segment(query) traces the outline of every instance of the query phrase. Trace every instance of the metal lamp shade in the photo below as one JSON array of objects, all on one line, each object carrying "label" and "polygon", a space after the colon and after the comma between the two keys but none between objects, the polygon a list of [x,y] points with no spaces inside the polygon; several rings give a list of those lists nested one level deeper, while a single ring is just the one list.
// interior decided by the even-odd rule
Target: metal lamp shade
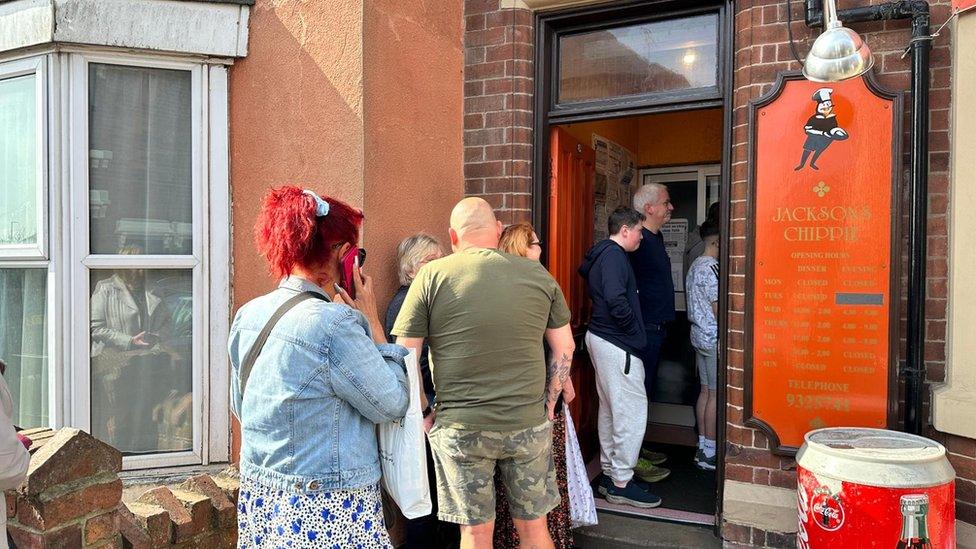
[{"label": "metal lamp shade", "polygon": [[868,71],[873,65],[873,59],[870,49],[856,32],[844,27],[840,23],[835,21],[816,39],[805,61],[802,73],[809,80],[817,82],[834,82],[857,77]]}]

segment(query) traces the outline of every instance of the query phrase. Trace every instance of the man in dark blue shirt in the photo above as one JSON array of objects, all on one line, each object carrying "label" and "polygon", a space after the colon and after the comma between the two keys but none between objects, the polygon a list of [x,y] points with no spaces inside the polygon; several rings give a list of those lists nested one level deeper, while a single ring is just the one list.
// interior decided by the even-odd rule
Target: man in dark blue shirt
[{"label": "man in dark blue shirt", "polygon": [[641,355],[645,369],[645,387],[650,401],[656,380],[660,351],[666,335],[667,323],[675,319],[674,288],[670,259],[666,251],[661,228],[670,219],[673,208],[667,187],[656,183],[643,185],[635,194],[633,201],[635,209],[644,214],[641,245],[637,250],[629,254],[632,267],[636,277],[640,304],[646,332],[646,345]]}]

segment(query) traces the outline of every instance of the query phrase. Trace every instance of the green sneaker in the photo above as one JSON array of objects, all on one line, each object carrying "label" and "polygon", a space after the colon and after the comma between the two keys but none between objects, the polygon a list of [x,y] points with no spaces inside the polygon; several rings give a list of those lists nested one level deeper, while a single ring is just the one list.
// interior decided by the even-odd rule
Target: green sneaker
[{"label": "green sneaker", "polygon": [[637,465],[634,470],[635,475],[640,479],[646,482],[651,483],[660,481],[667,477],[670,473],[670,470],[665,468],[655,466],[646,459],[640,458]]},{"label": "green sneaker", "polygon": [[667,455],[661,452],[657,452],[642,448],[640,452],[640,457],[647,461],[653,465],[659,465],[663,463],[667,460]]}]

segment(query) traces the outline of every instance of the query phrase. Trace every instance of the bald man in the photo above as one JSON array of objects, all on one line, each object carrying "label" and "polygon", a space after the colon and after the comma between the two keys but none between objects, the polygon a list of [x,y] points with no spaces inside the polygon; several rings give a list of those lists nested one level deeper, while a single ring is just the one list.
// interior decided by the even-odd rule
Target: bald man
[{"label": "bald man", "polygon": [[[497,466],[505,485],[514,522],[523,546],[546,548],[554,547],[546,526],[546,514],[559,503],[552,458],[552,411],[569,371],[574,348],[568,307],[557,283],[538,261],[503,253],[496,249],[502,229],[489,204],[480,198],[465,198],[452,211],[449,233],[454,254],[425,264],[412,283],[392,332],[400,344],[419,351],[424,338],[428,338],[430,363],[437,402],[428,436],[435,461],[439,519],[461,525],[461,548],[491,548],[495,514],[494,474]],[[549,343],[552,353],[547,372],[542,339]]]}]

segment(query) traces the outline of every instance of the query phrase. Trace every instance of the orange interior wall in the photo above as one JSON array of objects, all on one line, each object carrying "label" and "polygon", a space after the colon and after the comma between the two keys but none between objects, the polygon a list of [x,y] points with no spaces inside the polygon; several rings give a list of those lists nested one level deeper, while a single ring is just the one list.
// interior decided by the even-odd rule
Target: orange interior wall
[{"label": "orange interior wall", "polygon": [[561,126],[577,139],[587,146],[592,146],[592,134],[597,134],[623,146],[636,155],[639,148],[639,118],[624,118],[581,123],[569,124]]},{"label": "orange interior wall", "polygon": [[656,167],[680,165],[720,163],[722,157],[723,117],[721,108],[648,115],[639,117],[606,120],[562,125],[569,133],[587,145],[592,145],[592,134],[598,134],[625,147],[632,152],[639,167]]},{"label": "orange interior wall", "polygon": [[722,162],[723,114],[721,108],[658,114],[640,118],[639,127],[639,147],[637,164],[642,167],[657,167],[679,165],[717,163]]}]

